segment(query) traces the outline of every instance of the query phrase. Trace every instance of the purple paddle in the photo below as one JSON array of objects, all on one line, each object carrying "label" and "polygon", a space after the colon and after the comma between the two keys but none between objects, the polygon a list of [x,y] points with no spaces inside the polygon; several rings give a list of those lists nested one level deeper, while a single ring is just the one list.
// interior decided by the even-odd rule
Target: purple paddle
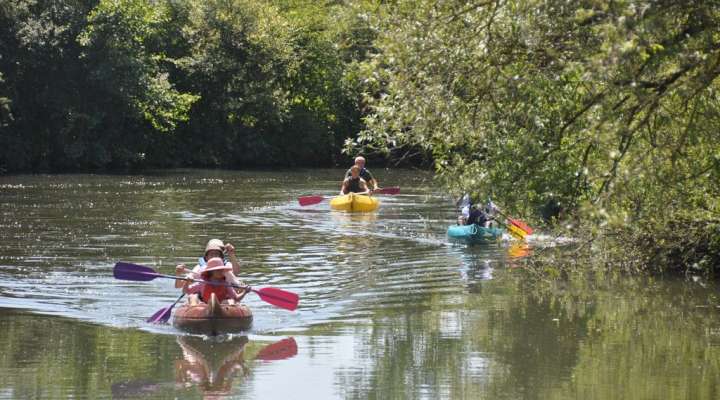
[{"label": "purple paddle", "polygon": [[[118,262],[115,266],[113,272],[115,278],[120,279],[134,281],[151,281],[158,277],[171,279],[205,283],[213,285],[233,287],[251,291],[259,295],[260,299],[270,304],[292,311],[297,308],[299,301],[299,296],[292,292],[272,287],[267,287],[260,289],[255,289],[248,286],[240,286],[227,283],[218,283],[195,279],[157,273],[152,268],[145,266],[122,262]],[[158,315],[162,316],[162,312]]]},{"label": "purple paddle", "polygon": [[170,318],[173,307],[184,297],[185,293],[182,293],[178,298],[171,306],[163,308],[159,310],[149,318],[148,317],[147,322],[152,323],[166,323]]}]

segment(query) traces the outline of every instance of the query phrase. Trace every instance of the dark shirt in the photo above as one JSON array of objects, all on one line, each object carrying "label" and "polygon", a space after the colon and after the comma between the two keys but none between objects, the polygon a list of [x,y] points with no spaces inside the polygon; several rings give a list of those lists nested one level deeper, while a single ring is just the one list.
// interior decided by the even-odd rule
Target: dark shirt
[{"label": "dark shirt", "polygon": [[360,177],[356,178],[357,179],[350,178],[346,181],[347,183],[345,187],[347,193],[357,193],[364,192],[364,188],[363,190],[360,185],[361,179]]},{"label": "dark shirt", "polygon": [[480,209],[475,209],[471,210],[469,217],[467,221],[467,225],[474,224],[481,225],[479,226],[484,226],[487,221],[489,220],[488,216],[485,212]]},{"label": "dark shirt", "polygon": [[[364,179],[368,184],[370,180],[374,180],[374,178],[370,172],[370,171],[363,167],[360,171],[359,176]],[[346,174],[346,178],[351,176],[351,169],[353,168],[351,168],[347,170]]]}]

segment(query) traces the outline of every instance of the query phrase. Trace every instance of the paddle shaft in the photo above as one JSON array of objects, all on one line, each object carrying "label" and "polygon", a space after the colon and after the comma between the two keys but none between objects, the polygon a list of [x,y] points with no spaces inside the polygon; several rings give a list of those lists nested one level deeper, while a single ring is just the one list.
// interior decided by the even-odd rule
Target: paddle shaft
[{"label": "paddle shaft", "polygon": [[175,305],[177,305],[178,301],[179,303],[180,301],[185,295],[184,291],[170,307],[171,310]]},{"label": "paddle shaft", "polygon": [[[319,195],[309,195],[305,196],[299,196],[298,201],[301,206],[305,206],[317,204],[323,201],[326,197]],[[383,194],[394,195],[399,194],[401,188],[397,187],[391,187],[389,188],[379,188],[375,190],[370,190],[368,195],[379,194]]]},{"label": "paddle shaft", "polygon": [[113,275],[117,279],[136,281],[150,281],[159,277],[190,282],[204,283],[216,286],[231,287],[241,289],[246,292],[251,291],[257,294],[264,301],[269,303],[292,311],[297,308],[299,297],[297,294],[280,289],[269,287],[262,288],[259,290],[254,289],[249,286],[242,286],[223,282],[209,281],[178,276],[158,273],[150,267],[122,262],[117,262],[113,270]]},{"label": "paddle shaft", "polygon": [[132,273],[143,275],[166,278],[177,280],[181,280],[208,284],[216,286],[223,286],[236,288],[240,289],[249,290],[257,293],[258,291],[249,286],[244,286],[220,282],[209,281],[172,275],[156,273],[147,272],[143,271],[135,271]]},{"label": "paddle shaft", "polygon": [[216,286],[220,286],[231,287],[253,292],[261,296],[275,299],[281,301],[287,301],[287,299],[280,297],[274,295],[266,292],[261,292],[255,289],[250,286],[244,286],[232,284],[221,282],[216,282],[197,279],[189,278],[185,278],[171,275],[159,274],[155,274],[155,276],[160,277],[164,277],[173,279],[178,280],[182,280],[201,283],[204,283]]},{"label": "paddle shaft", "polygon": [[142,274],[153,275],[157,277],[161,277],[173,279],[177,280],[181,280],[193,282],[209,284],[215,286],[221,286],[230,287],[258,292],[250,286],[244,286],[227,283],[221,282],[210,281],[198,279],[177,276],[164,274],[158,274],[160,273],[153,274],[142,272],[136,272]]}]

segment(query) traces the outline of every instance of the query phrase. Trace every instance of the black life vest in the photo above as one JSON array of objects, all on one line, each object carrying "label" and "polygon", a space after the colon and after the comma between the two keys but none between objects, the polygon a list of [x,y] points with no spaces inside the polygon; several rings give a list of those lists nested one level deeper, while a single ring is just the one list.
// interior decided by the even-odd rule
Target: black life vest
[{"label": "black life vest", "polygon": [[347,188],[347,192],[358,193],[363,191],[360,186],[360,177],[356,178],[351,177],[348,181]]}]

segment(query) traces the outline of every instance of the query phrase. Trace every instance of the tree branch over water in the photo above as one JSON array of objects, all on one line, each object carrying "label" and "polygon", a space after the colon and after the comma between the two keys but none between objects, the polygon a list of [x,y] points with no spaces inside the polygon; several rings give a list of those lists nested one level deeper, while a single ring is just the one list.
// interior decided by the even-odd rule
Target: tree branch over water
[{"label": "tree branch over water", "polygon": [[[666,235],[672,228],[668,221],[694,215],[697,207],[719,210],[720,172],[715,166],[720,158],[714,129],[720,109],[718,76],[720,20],[720,4],[711,1],[675,2],[613,2],[515,1],[471,3],[455,2],[440,8],[430,1],[415,2],[412,14],[391,13],[384,22],[389,28],[380,36],[379,52],[373,65],[386,80],[381,95],[367,98],[372,110],[362,137],[375,148],[409,145],[426,149],[434,157],[439,178],[452,192],[468,191],[495,198],[531,218],[550,204],[561,204],[566,215],[574,215],[587,228],[604,225],[613,238],[629,234],[645,223],[655,227],[655,235]],[[468,37],[465,32],[481,29],[487,34]],[[641,241],[628,241],[624,246],[643,246]],[[384,68],[383,60],[393,60],[393,68]],[[720,245],[705,247],[711,252],[720,251]],[[446,24],[425,24],[438,19]],[[415,43],[407,48],[398,43]]]}]

